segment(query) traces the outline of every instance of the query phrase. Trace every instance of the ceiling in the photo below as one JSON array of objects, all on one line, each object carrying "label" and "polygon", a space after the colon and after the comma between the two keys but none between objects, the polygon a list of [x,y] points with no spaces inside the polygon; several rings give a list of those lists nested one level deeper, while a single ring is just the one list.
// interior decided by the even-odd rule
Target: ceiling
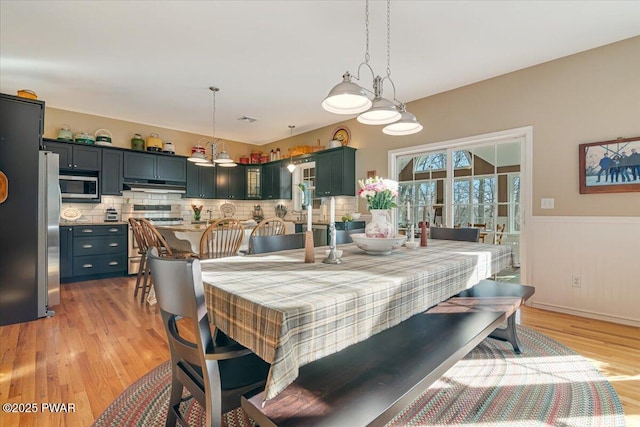
[{"label": "ceiling", "polygon": [[[213,126],[212,85],[221,88],[216,97],[216,137],[261,145],[290,136],[289,125],[293,123],[295,135],[354,117],[331,114],[321,109],[320,102],[348,69],[354,76],[365,52],[364,1],[10,1],[0,0],[0,91],[15,94],[17,89],[32,89],[51,107],[126,120],[211,136]],[[397,99],[407,102],[640,34],[640,1],[391,1],[391,70]],[[370,64],[378,75],[386,75],[386,1],[370,2]],[[363,86],[371,87],[372,76],[363,68]],[[242,115],[259,119],[254,123],[236,120]],[[391,97],[392,87],[385,84],[385,96]]]}]

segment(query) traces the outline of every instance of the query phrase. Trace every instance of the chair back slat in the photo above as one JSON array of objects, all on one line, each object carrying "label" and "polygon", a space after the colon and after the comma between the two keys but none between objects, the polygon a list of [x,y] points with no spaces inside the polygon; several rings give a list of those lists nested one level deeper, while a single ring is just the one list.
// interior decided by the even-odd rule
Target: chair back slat
[{"label": "chair back slat", "polygon": [[145,256],[148,250],[148,245],[146,237],[142,226],[139,221],[134,218],[129,218],[128,222],[132,228],[133,236],[137,245],[139,254]]},{"label": "chair back slat", "polygon": [[451,240],[460,241],[478,242],[480,234],[480,228],[457,228],[435,227],[431,227],[429,233],[430,238],[435,239]]},{"label": "chair back slat", "polygon": [[215,222],[208,227],[203,234],[200,241],[200,253],[199,255],[201,259],[212,258],[217,258],[237,255],[244,237],[244,228],[238,220],[234,219],[222,219]]},{"label": "chair back slat", "polygon": [[267,218],[263,220],[256,226],[252,232],[250,237],[257,236],[266,236],[281,235],[285,234],[285,221],[280,218],[274,217],[270,218]]},{"label": "chair back slat", "polygon": [[157,248],[160,256],[174,257],[173,251],[167,243],[164,238],[154,225],[148,220],[144,218],[139,219],[139,223],[144,234],[148,248]]}]

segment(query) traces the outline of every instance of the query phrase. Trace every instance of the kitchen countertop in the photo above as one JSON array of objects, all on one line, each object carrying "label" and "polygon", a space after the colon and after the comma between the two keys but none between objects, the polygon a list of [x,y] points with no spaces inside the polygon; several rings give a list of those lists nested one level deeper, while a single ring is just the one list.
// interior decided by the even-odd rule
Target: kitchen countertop
[{"label": "kitchen countertop", "polygon": [[108,226],[111,225],[128,225],[128,222],[124,221],[104,222],[106,221],[60,221],[58,226],[82,226],[91,225],[89,226],[104,225]]}]

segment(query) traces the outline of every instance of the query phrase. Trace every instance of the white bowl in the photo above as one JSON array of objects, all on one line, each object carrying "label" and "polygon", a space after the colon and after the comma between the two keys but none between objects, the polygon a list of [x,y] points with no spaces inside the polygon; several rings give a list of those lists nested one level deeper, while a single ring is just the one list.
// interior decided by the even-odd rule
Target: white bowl
[{"label": "white bowl", "polygon": [[388,255],[394,250],[400,248],[407,238],[408,237],[403,235],[389,238],[368,238],[365,233],[357,233],[350,236],[357,246],[368,254],[377,255]]},{"label": "white bowl", "polygon": [[352,218],[354,220],[358,220],[360,218],[361,214],[362,213],[357,212],[349,214]]},{"label": "white bowl", "polygon": [[409,241],[405,242],[405,247],[409,249],[415,249],[419,246],[419,242],[415,241]]},{"label": "white bowl", "polygon": [[[337,258],[341,258],[343,254],[343,250],[339,249],[335,249],[335,254]],[[328,257],[330,253],[330,249],[328,249],[325,251],[326,257]]]}]

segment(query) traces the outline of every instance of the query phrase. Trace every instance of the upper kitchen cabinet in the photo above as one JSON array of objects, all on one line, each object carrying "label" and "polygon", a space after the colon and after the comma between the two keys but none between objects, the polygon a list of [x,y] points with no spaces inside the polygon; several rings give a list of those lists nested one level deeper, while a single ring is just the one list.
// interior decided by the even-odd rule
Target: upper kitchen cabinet
[{"label": "upper kitchen cabinet", "polygon": [[317,153],[316,164],[316,182],[315,195],[318,197],[333,196],[354,196],[356,183],[355,172],[355,149],[348,147],[341,147]]},{"label": "upper kitchen cabinet", "polygon": [[215,190],[215,197],[218,199],[232,199],[241,200],[245,198],[245,168],[240,165],[233,167],[227,167],[215,166],[215,172],[216,183]]},{"label": "upper kitchen cabinet", "polygon": [[134,179],[155,180],[159,180],[177,182],[186,182],[186,159],[183,157],[175,157],[170,155],[156,154],[141,152],[130,152],[124,151],[124,178]]},{"label": "upper kitchen cabinet", "polygon": [[196,163],[190,162],[187,161],[187,173],[186,192],[185,197],[190,198],[194,198],[213,199],[215,196],[215,169],[211,167],[205,167],[197,166]]},{"label": "upper kitchen cabinet", "polygon": [[261,183],[262,187],[262,198],[266,200],[275,199],[291,199],[292,195],[292,176],[282,161],[278,161],[265,164],[262,167]]},{"label": "upper kitchen cabinet", "polygon": [[262,199],[261,175],[262,171],[262,166],[258,165],[245,165],[245,171],[246,176],[245,178],[246,186],[245,199]]},{"label": "upper kitchen cabinet", "polygon": [[98,147],[69,143],[56,142],[48,140],[43,140],[43,151],[51,151],[59,155],[60,170],[89,171],[100,171],[102,160],[102,149]]},{"label": "upper kitchen cabinet", "polygon": [[102,154],[102,169],[100,182],[102,195],[122,195],[123,181],[123,151],[119,150],[105,149]]}]

